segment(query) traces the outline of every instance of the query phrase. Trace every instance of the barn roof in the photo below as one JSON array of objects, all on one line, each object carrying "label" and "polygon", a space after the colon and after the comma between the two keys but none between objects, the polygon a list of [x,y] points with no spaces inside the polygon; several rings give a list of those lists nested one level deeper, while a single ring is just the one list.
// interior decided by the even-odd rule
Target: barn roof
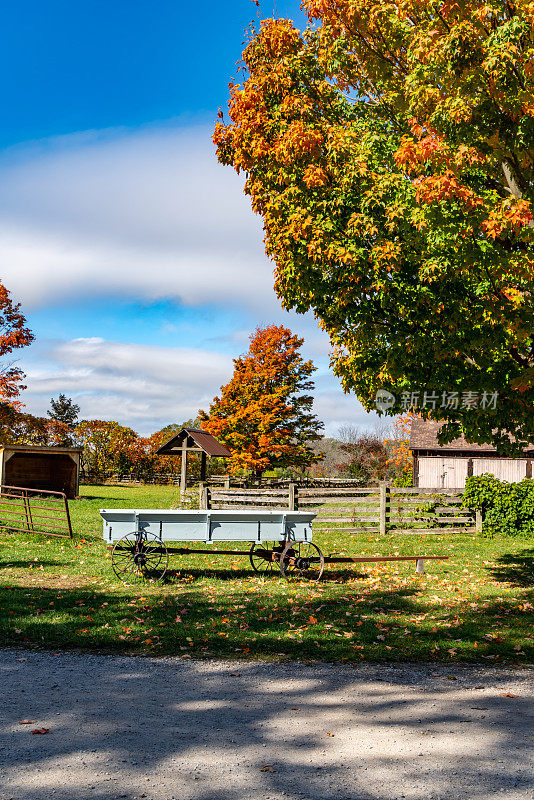
[{"label": "barn roof", "polygon": [[199,429],[193,428],[183,428],[180,432],[174,435],[156,451],[158,455],[180,455],[184,441],[187,437],[187,450],[203,452],[212,457],[230,457],[230,453],[228,449],[214,437],[210,434]]},{"label": "barn roof", "polygon": [[[441,445],[438,443],[437,434],[445,422],[440,421],[426,420],[417,418],[412,421],[410,437],[410,449],[413,451],[426,450],[430,450],[438,452],[452,452],[450,451],[463,452],[468,451],[471,453],[497,453],[497,449],[494,445],[487,443],[483,444],[479,444],[467,442],[464,436],[458,438],[449,443]],[[534,446],[532,446],[523,452],[525,453],[534,451]]]}]

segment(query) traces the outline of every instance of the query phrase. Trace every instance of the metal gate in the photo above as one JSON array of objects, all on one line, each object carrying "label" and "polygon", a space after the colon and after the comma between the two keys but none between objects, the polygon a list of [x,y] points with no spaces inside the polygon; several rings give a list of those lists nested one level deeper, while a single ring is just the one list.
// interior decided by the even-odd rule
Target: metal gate
[{"label": "metal gate", "polygon": [[0,485],[0,529],[24,532],[38,533],[50,536],[73,538],[72,529],[67,498],[64,493],[52,491]]}]

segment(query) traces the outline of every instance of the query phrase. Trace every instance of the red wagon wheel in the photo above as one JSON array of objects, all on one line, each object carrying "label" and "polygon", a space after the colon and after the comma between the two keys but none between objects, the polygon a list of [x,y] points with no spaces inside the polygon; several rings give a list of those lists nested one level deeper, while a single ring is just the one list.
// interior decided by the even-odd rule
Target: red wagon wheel
[{"label": "red wagon wheel", "polygon": [[279,562],[279,567],[282,574],[285,578],[296,577],[314,581],[319,581],[322,576],[324,569],[324,556],[320,549],[312,542],[288,542],[283,552]]},{"label": "red wagon wheel", "polygon": [[138,583],[149,579],[159,581],[163,579],[168,567],[168,552],[162,541],[152,533],[145,533],[133,532],[124,536],[116,542],[112,552],[112,568],[119,579],[126,583]]}]

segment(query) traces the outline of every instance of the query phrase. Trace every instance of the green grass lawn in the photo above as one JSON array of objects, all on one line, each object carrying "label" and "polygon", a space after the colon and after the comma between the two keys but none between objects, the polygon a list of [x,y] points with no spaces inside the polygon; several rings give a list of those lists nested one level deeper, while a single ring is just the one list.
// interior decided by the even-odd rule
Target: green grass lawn
[{"label": "green grass lawn", "polygon": [[295,658],[354,662],[408,660],[523,665],[534,662],[534,542],[517,539],[496,540],[458,534],[426,536],[331,533],[317,533],[314,540],[326,554],[371,555],[447,554],[451,560],[427,562],[428,575],[416,576],[413,562],[357,565],[341,569],[327,567],[321,583],[287,582],[279,576],[256,576],[245,557],[173,556],[170,577],[164,585],[123,586],[113,575],[110,556],[102,539],[99,507],[168,507],[179,501],[176,487],[138,487],[84,486],[81,498],[70,503],[75,540],[51,539],[36,535],[2,533],[0,537],[0,642],[53,648],[74,647],[133,653],[176,654],[185,657]]}]

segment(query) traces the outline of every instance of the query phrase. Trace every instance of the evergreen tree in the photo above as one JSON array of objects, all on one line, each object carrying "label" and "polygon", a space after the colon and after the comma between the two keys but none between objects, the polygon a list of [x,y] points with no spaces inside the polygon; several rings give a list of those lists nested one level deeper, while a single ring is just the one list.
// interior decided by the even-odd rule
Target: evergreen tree
[{"label": "evergreen tree", "polygon": [[74,442],[74,433],[80,408],[72,399],[61,393],[57,400],[51,397],[51,410],[46,411],[54,428],[55,439],[57,444],[63,446],[71,446]]}]

